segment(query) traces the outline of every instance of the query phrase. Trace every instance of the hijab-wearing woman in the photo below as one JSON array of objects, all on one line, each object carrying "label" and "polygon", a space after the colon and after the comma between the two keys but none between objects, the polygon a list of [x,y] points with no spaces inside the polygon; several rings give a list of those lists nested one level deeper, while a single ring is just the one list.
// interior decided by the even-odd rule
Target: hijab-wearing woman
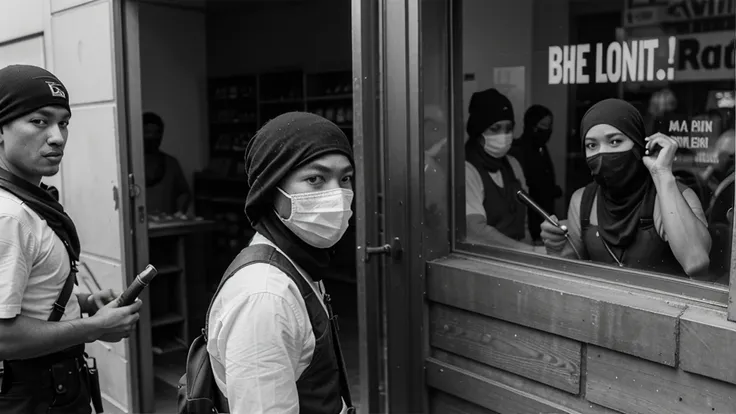
[{"label": "hijab-wearing woman", "polygon": [[[547,212],[553,212],[555,208],[555,200],[563,194],[556,182],[554,166],[548,150],[547,145],[552,133],[553,121],[553,114],[547,107],[540,105],[532,105],[524,114],[524,130],[521,136],[513,142],[510,154],[520,162],[526,179],[530,197]],[[535,212],[529,209],[528,218],[530,235],[535,242],[540,240],[540,226],[543,219]]]},{"label": "hijab-wearing woman", "polygon": [[469,117],[466,128],[469,138],[465,146],[466,213],[467,235],[468,241],[503,246],[528,251],[534,251],[529,234],[526,221],[527,216],[526,207],[516,198],[516,192],[520,189],[528,191],[522,169],[517,160],[508,155],[513,140],[514,118],[513,108],[509,99],[494,89],[473,93],[469,106]]},{"label": "hijab-wearing woman", "polygon": [[[674,139],[659,133],[646,138],[643,117],[631,104],[619,99],[606,99],[596,104],[587,111],[582,120],[580,131],[583,138],[583,150],[595,182],[574,192],[570,202],[567,221],[561,223],[567,226],[571,240],[584,259],[671,274],[695,275],[708,269],[708,255],[711,243],[702,206],[695,193],[691,189],[677,183],[672,172],[672,164],[678,145]],[[563,231],[545,221],[541,226],[543,238],[549,254],[574,257],[574,251],[565,238]]]},{"label": "hijab-wearing woman", "polygon": [[240,255],[231,265],[237,272],[224,283],[210,310],[207,348],[217,385],[227,398],[231,413],[286,413],[335,414],[347,412],[341,396],[345,392],[340,383],[337,357],[333,344],[334,338],[329,327],[322,277],[331,264],[331,249],[345,234],[352,211],[354,162],[350,144],[342,130],[330,121],[309,113],[293,112],[278,116],[264,125],[248,144],[244,158],[249,188],[245,204],[245,213],[257,233],[249,245],[264,244],[273,247],[291,263],[299,273],[288,275],[273,261],[238,267]]}]

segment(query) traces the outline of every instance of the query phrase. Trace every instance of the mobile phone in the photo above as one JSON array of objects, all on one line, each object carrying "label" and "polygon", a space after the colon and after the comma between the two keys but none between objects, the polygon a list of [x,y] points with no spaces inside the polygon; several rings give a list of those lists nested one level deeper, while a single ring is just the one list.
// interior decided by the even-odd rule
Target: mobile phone
[{"label": "mobile phone", "polygon": [[140,274],[139,273],[131,284],[118,298],[118,305],[122,307],[130,305],[135,301],[142,291],[151,281],[157,274],[157,269],[153,266],[150,263]]}]

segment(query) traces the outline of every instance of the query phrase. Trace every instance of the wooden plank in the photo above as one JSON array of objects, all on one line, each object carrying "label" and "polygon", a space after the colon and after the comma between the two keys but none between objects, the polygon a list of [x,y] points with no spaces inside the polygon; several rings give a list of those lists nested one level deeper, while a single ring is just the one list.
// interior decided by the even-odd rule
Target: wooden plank
[{"label": "wooden plank", "polygon": [[686,308],[657,298],[575,278],[552,274],[538,274],[527,268],[455,256],[428,264],[428,295],[431,300],[510,322],[584,342],[605,347],[670,366],[675,366],[676,356],[678,316]]},{"label": "wooden plank", "polygon": [[430,354],[433,359],[469,372],[489,380],[526,393],[553,404],[565,407],[575,412],[590,414],[619,414],[616,412],[589,402],[580,397],[570,395],[570,394],[511,373],[506,372],[458,355],[453,354],[437,349],[433,349]]},{"label": "wooden plank", "polygon": [[717,312],[694,307],[689,307],[680,318],[680,336],[679,367],[685,371],[736,384],[736,358],[734,354],[736,347],[736,323],[727,321],[725,312]]},{"label": "wooden plank", "polygon": [[432,387],[501,414],[536,413],[557,413],[580,414],[576,411],[547,402],[530,394],[520,391],[449,364],[429,358],[426,364],[426,372],[427,384]]},{"label": "wooden plank", "polygon": [[429,398],[430,404],[430,414],[500,414],[494,411],[489,410],[461,399],[439,391],[431,390]]},{"label": "wooden plank", "polygon": [[430,308],[430,341],[431,345],[507,371],[515,373],[574,394],[579,394],[580,387],[581,343],[572,340],[461,310],[433,303]]},{"label": "wooden plank", "polygon": [[587,383],[587,397],[589,401],[629,414],[682,414],[705,413],[736,413],[736,386],[654,363],[605,349],[592,346],[588,348]]}]

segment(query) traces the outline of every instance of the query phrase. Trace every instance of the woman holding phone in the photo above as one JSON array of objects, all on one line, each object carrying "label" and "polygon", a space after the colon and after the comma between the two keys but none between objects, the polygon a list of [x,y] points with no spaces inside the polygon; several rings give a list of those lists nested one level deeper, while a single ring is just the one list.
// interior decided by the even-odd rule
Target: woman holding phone
[{"label": "woman holding phone", "polygon": [[659,133],[646,138],[644,121],[638,110],[621,99],[606,99],[596,104],[587,111],[582,120],[580,129],[584,153],[594,181],[574,193],[570,201],[567,220],[560,222],[567,227],[569,239],[565,237],[565,230],[546,221],[541,226],[541,234],[548,254],[573,258],[575,254],[572,244],[581,253],[582,259],[671,274],[696,275],[708,269],[711,240],[702,206],[696,194],[692,190],[677,182],[672,172],[672,165],[678,145],[674,139]]}]

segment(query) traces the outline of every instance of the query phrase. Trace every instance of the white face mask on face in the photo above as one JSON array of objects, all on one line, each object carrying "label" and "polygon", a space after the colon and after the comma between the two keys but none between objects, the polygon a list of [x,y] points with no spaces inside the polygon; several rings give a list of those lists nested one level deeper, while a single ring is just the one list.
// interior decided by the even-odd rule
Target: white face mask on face
[{"label": "white face mask on face", "polygon": [[323,191],[303,193],[290,195],[278,188],[281,193],[291,201],[291,215],[286,220],[277,214],[285,226],[305,242],[314,247],[323,249],[332,247],[341,239],[348,227],[348,222],[352,215],[351,205],[353,198],[353,191],[341,188]]},{"label": "white face mask on face", "polygon": [[496,158],[501,158],[507,154],[511,147],[513,141],[513,137],[511,133],[489,134],[491,133],[483,132],[484,144],[484,150],[490,155]]}]

